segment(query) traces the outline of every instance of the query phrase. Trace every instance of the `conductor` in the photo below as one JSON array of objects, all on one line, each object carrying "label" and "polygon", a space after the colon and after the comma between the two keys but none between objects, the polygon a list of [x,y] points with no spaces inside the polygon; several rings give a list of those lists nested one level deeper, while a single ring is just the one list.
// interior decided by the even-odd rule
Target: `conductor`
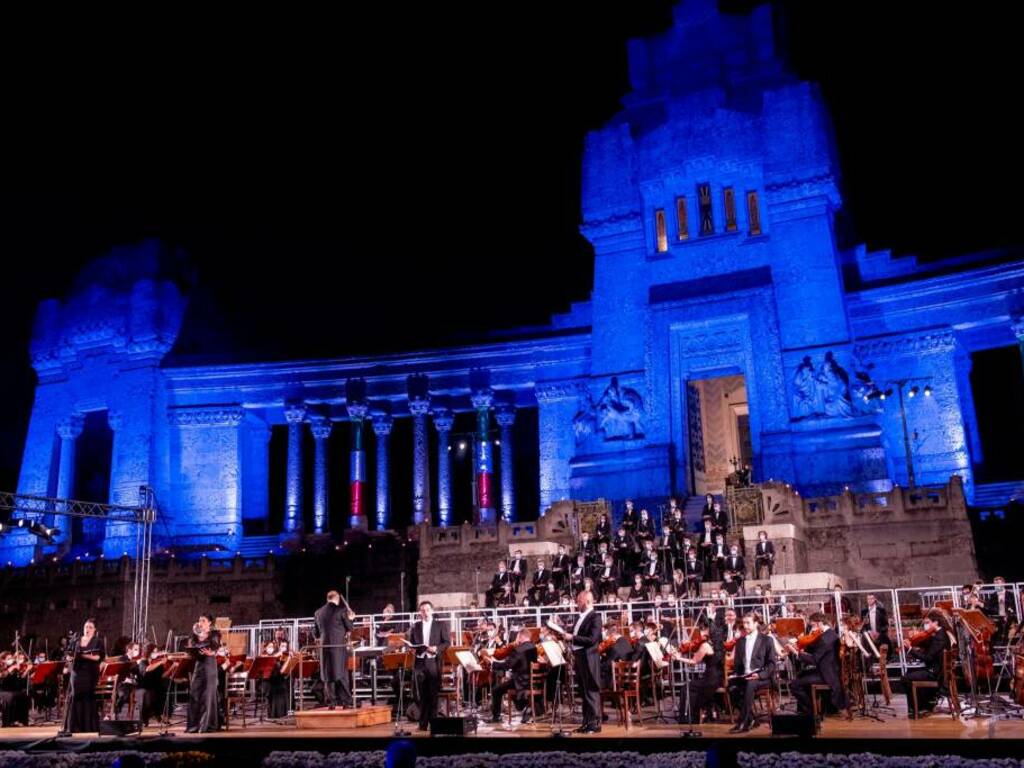
[{"label": "conductor", "polygon": [[327,593],[325,605],[315,612],[314,636],[319,642],[321,647],[320,660],[321,678],[324,683],[326,704],[330,710],[334,710],[339,703],[342,708],[349,708],[353,705],[347,667],[348,655],[348,633],[353,629],[352,621],[356,615],[346,605],[343,609],[339,592],[332,590]]}]

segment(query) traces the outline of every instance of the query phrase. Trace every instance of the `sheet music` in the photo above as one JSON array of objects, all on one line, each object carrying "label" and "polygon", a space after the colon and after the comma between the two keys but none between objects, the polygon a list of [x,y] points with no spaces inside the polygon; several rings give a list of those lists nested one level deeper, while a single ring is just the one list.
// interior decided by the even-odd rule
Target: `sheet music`
[{"label": "sheet music", "polygon": [[667,666],[669,664],[665,660],[660,646],[657,641],[652,641],[644,644],[647,651],[650,655],[655,665],[660,668]]},{"label": "sheet music", "polygon": [[471,651],[456,651],[455,655],[460,665],[468,672],[481,672],[483,669]]},{"label": "sheet music", "polygon": [[560,647],[556,642],[550,641],[543,641],[539,644],[544,650],[548,662],[551,667],[558,667],[565,664],[565,660]]},{"label": "sheet music", "polygon": [[558,624],[549,619],[546,623],[546,626],[564,636],[568,636],[572,634],[566,630]]}]

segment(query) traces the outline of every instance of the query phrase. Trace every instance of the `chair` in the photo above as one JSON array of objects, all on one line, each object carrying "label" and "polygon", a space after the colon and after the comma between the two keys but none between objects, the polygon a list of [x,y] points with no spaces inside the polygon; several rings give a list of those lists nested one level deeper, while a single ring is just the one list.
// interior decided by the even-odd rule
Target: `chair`
[{"label": "chair", "polygon": [[733,720],[733,711],[731,701],[731,699],[728,688],[723,686],[716,689],[715,696],[721,696],[724,703],[723,708],[729,721]]},{"label": "chair", "polygon": [[640,661],[614,661],[613,666],[613,684],[614,690],[618,691],[621,697],[621,710],[624,715],[624,723],[627,730],[631,727],[632,723],[630,709],[630,699],[636,703],[637,714],[642,726],[644,722],[641,701],[641,684]]},{"label": "chair", "polygon": [[812,704],[813,715],[816,722],[822,720],[821,711],[821,707],[819,698],[819,694],[824,693],[831,696],[831,688],[827,684],[821,683],[813,683],[810,687],[810,692]]},{"label": "chair", "polygon": [[229,729],[233,703],[241,702],[242,727],[246,728],[246,715],[245,711],[249,680],[249,673],[246,671],[228,672],[225,677],[225,730]]},{"label": "chair", "polygon": [[[527,695],[532,719],[537,720],[536,703],[538,696],[543,706],[546,695],[546,684],[548,669],[547,663],[531,662],[529,670],[529,685],[526,695]],[[559,706],[559,702],[554,702],[553,707]],[[554,709],[552,707],[552,718]]]},{"label": "chair", "polygon": [[914,680],[910,682],[911,706],[913,719],[919,719],[919,713],[918,691],[922,689],[935,689],[940,690],[944,688],[948,691],[951,715],[955,717],[959,717],[959,703],[953,666],[954,657],[952,651],[948,649],[943,652],[941,680],[937,681],[931,680]]}]

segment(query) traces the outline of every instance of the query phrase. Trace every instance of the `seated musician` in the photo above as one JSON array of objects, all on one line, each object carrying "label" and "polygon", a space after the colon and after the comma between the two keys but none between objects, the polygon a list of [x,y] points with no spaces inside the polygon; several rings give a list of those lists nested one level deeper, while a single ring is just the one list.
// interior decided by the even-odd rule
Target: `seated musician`
[{"label": "seated musician", "polygon": [[634,648],[628,636],[623,634],[621,626],[616,622],[610,621],[605,624],[605,637],[599,649],[600,655],[601,685],[603,689],[612,689],[613,663],[617,661],[633,661]]},{"label": "seated musician", "polygon": [[758,541],[755,547],[755,564],[754,579],[760,579],[762,570],[766,568],[769,579],[772,575],[774,566],[775,552],[773,543],[768,540],[766,531],[761,530],[758,534]]},{"label": "seated musician", "polygon": [[876,649],[885,646],[891,646],[891,641],[888,635],[888,618],[886,608],[878,602],[875,594],[868,594],[866,598],[867,606],[861,611],[862,631],[869,635]]},{"label": "seated musician", "polygon": [[[141,676],[145,667],[141,660],[142,653],[140,643],[132,642],[126,646],[124,656],[117,659],[119,661],[128,661],[131,665],[130,669],[118,682],[115,701],[115,716],[120,717],[121,710],[130,702],[132,692],[136,690]],[[129,712],[129,719],[135,719],[135,712]]]},{"label": "seated musician", "polygon": [[[932,608],[926,614],[923,621],[922,631],[904,640],[908,660],[923,662],[924,668],[909,669],[903,677],[908,713],[912,711],[910,683],[915,680],[938,681],[942,682],[944,652],[952,647],[953,631],[942,611]],[[922,688],[917,693],[919,711],[928,712],[932,710],[938,689]]]},{"label": "seated musician", "polygon": [[744,635],[736,643],[734,651],[734,673],[730,680],[730,693],[734,702],[734,708],[739,711],[739,720],[729,732],[747,732],[757,725],[752,711],[756,694],[759,689],[769,686],[774,675],[776,651],[772,640],[758,630],[756,615],[747,613],[742,620]]},{"label": "seated musician", "polygon": [[571,568],[572,562],[564,544],[558,545],[558,553],[553,560],[552,567],[552,580],[559,592],[567,590],[569,582],[569,573]]},{"label": "seated musician", "polygon": [[839,666],[839,637],[829,624],[824,613],[816,612],[808,618],[808,631],[804,636],[786,646],[786,650],[801,661],[803,666],[796,679],[791,684],[791,689],[797,701],[799,713],[808,714],[812,713],[811,690],[812,684],[824,684],[829,685],[831,704],[838,712],[847,708],[847,697],[842,683]]},{"label": "seated musician", "polygon": [[486,594],[486,603],[488,607],[495,607],[509,603],[513,586],[512,576],[506,569],[506,565],[504,561],[499,561],[497,567],[497,571],[492,578],[491,585]]},{"label": "seated musician", "polygon": [[547,590],[548,584],[551,578],[551,573],[545,568],[545,564],[543,558],[538,558],[537,563],[537,570],[533,573],[532,584],[528,592],[531,605],[540,605],[542,600],[543,595]]},{"label": "seated musician", "polygon": [[31,675],[32,665],[23,651],[19,650],[14,653],[6,654],[0,666],[0,725],[7,727],[18,725],[29,725],[30,701],[27,684]]},{"label": "seated musician", "polygon": [[609,595],[616,594],[620,581],[620,572],[611,554],[606,554],[603,564],[596,568],[594,572],[594,576],[599,588],[599,601],[603,602]]},{"label": "seated musician", "polygon": [[506,671],[510,673],[508,679],[495,685],[492,690],[491,713],[491,723],[500,723],[502,703],[507,692],[514,690],[516,694],[516,704],[521,713],[521,724],[528,724],[532,721],[529,711],[529,701],[527,696],[530,686],[530,664],[537,661],[537,648],[531,641],[530,630],[523,628],[517,634],[515,648],[506,659],[492,661],[492,672]]},{"label": "seated musician", "polygon": [[723,560],[723,573],[731,575],[733,580],[738,582],[741,592],[745,577],[745,561],[739,550],[739,546],[735,544],[730,545],[729,555]]},{"label": "seated musician", "polygon": [[[687,688],[679,698],[678,713],[678,722],[699,723],[703,712],[710,709],[715,700],[716,691],[724,685],[724,673],[725,653],[722,632],[711,625],[703,616],[698,622],[688,643],[683,645],[691,655],[684,655],[682,659],[684,664],[691,666],[703,663],[706,667],[703,674],[689,681]],[[687,699],[689,710],[689,717],[687,720]]]}]

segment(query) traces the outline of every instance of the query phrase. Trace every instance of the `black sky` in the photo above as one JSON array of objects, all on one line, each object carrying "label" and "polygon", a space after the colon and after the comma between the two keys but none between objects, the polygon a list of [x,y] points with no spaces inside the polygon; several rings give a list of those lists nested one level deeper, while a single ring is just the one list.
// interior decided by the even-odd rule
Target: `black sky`
[{"label": "black sky", "polygon": [[[593,255],[578,233],[579,151],[583,133],[612,116],[627,85],[624,39],[659,31],[670,25],[670,2],[479,3],[473,11],[433,3],[418,10],[380,4],[339,17],[162,18],[104,32],[46,24],[27,27],[11,49],[6,109],[0,240],[5,301],[1,303],[0,488],[14,487],[33,383],[26,352],[31,316],[40,297],[61,294],[78,266],[114,245],[154,235],[189,251],[199,282],[179,353],[255,359],[332,355],[410,348],[492,328],[538,323],[589,294]],[[1000,8],[851,2],[788,4],[784,33],[798,74],[821,82],[836,124],[847,207],[839,223],[840,239],[933,256],[1019,243],[1016,185],[1024,165],[1014,113],[1019,87],[1017,26]]]}]

